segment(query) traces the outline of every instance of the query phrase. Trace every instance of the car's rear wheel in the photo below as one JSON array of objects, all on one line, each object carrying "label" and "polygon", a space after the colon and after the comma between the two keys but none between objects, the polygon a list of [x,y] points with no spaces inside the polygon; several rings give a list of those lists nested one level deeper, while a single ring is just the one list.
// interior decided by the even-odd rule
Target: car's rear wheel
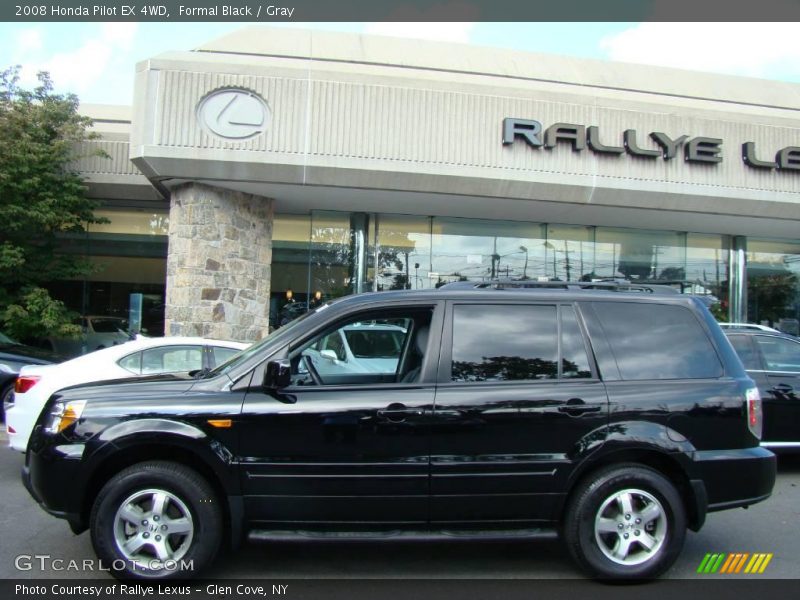
[{"label": "car's rear wheel", "polygon": [[212,561],[221,543],[223,527],[221,508],[209,483],[193,470],[172,462],[153,461],[134,465],[120,472],[107,482],[96,498],[90,517],[91,536],[96,553],[106,567],[116,576],[122,578],[150,578],[167,579],[194,576]]},{"label": "car's rear wheel", "polygon": [[623,579],[656,577],[668,569],[679,555],[685,539],[686,519],[683,502],[674,484],[655,470],[637,464],[624,464],[604,469],[581,483],[572,495],[563,526],[565,541],[570,553],[582,569],[593,577]]},{"label": "car's rear wheel", "polygon": [[5,416],[6,412],[11,405],[12,394],[14,393],[14,379],[10,383],[3,387],[0,391],[0,419],[5,420]]}]

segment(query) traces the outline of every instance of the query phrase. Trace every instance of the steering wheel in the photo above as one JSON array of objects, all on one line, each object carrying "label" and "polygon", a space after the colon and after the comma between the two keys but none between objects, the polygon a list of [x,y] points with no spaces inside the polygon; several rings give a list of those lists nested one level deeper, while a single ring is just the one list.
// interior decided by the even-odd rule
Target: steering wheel
[{"label": "steering wheel", "polygon": [[301,360],[303,364],[307,370],[312,380],[315,385],[322,385],[323,383],[318,371],[312,360],[310,356],[303,354]]}]

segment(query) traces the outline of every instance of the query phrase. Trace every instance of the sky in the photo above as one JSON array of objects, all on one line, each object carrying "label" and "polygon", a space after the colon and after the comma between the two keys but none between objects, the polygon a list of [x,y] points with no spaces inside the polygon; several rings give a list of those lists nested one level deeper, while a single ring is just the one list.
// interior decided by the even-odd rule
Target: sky
[{"label": "sky", "polygon": [[[487,47],[508,48],[525,51],[655,65],[800,83],[800,23],[521,23],[296,23],[271,25],[449,41]],[[58,91],[76,93],[83,103],[132,105],[134,67],[138,61],[172,50],[189,50],[206,42],[252,23],[168,23],[0,23],[0,69],[17,64],[22,65],[22,82],[27,88],[35,84],[38,70],[49,71]]]}]

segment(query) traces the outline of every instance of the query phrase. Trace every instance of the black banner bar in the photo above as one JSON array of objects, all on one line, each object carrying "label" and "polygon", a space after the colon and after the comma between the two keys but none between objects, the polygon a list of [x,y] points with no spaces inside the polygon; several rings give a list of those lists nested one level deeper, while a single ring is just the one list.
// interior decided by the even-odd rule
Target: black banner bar
[{"label": "black banner bar", "polygon": [[508,21],[555,22],[628,21],[673,21],[738,22],[800,21],[800,3],[795,0],[760,0],[756,2],[741,0],[263,0],[220,1],[214,0],[4,0],[0,5],[0,21],[21,22],[137,21],[169,22],[248,22],[253,23],[347,21],[370,22],[388,21],[405,22],[499,22]]},{"label": "black banner bar", "polygon": [[623,585],[584,580],[546,579],[538,580],[426,580],[404,579],[337,580],[215,580],[158,583],[150,581],[121,582],[111,579],[99,580],[0,580],[0,597],[6,600],[27,598],[33,600],[115,600],[179,598],[183,600],[317,600],[382,600],[386,599],[441,600],[575,600],[579,599],[604,600],[705,600],[744,600],[752,598],[790,598],[796,596],[796,580],[749,579],[733,576],[726,579],[700,580],[661,580]]}]

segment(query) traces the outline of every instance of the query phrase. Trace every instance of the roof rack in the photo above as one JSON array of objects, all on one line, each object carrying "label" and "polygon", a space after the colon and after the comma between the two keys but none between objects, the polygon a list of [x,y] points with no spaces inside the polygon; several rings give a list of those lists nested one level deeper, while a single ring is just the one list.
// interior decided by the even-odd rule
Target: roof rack
[{"label": "roof rack", "polygon": [[591,281],[567,281],[549,280],[545,281],[514,279],[499,279],[486,282],[478,282],[462,281],[454,282],[443,285],[438,289],[457,290],[508,290],[545,289],[582,290],[589,290],[659,294],[680,294],[678,290],[670,286],[666,285],[633,282],[622,279],[606,279]]}]

